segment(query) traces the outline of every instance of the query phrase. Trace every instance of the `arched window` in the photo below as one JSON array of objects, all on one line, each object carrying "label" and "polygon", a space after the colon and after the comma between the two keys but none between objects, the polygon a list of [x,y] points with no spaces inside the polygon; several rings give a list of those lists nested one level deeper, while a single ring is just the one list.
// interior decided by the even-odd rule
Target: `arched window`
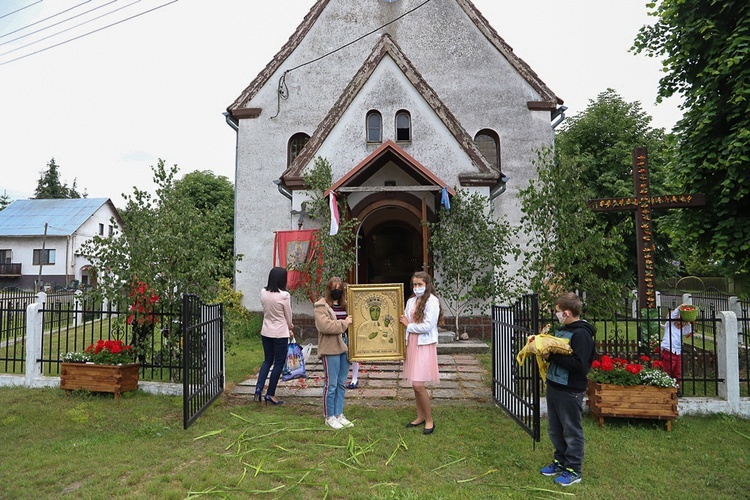
[{"label": "arched window", "polygon": [[377,111],[371,111],[367,114],[366,123],[366,132],[367,142],[378,143],[382,142],[382,115]]},{"label": "arched window", "polygon": [[406,111],[403,110],[396,113],[395,121],[396,129],[396,141],[411,141],[412,137],[411,132],[411,121],[410,114]]},{"label": "arched window", "polygon": [[292,163],[300,153],[309,140],[310,136],[304,133],[297,133],[292,136],[289,141],[288,146],[288,161],[287,165],[291,165]]},{"label": "arched window", "polygon": [[474,139],[480,151],[485,157],[495,168],[500,169],[500,149],[499,138],[496,132],[489,129],[483,129],[477,133]]}]

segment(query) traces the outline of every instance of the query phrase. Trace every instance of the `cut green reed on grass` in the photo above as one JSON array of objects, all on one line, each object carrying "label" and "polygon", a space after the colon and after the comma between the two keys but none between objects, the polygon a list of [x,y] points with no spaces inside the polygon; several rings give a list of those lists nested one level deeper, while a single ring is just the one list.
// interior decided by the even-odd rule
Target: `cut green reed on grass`
[{"label": "cut green reed on grass", "polygon": [[[584,417],[586,452],[582,482],[564,490],[539,473],[539,467],[551,461],[552,449],[543,426],[541,442],[534,447],[528,435],[492,403],[471,405],[436,400],[432,411],[441,426],[430,436],[404,430],[400,423],[413,417],[413,406],[368,406],[347,400],[347,416],[357,420],[357,427],[333,431],[322,424],[319,405],[286,404],[279,407],[266,407],[230,397],[219,398],[188,430],[182,430],[182,398],[150,395],[139,391],[123,394],[118,403],[110,396],[79,392],[69,397],[60,389],[29,389],[10,387],[0,389],[0,433],[2,440],[15,446],[0,446],[0,462],[13,466],[0,468],[0,498],[30,499],[70,496],[76,498],[217,498],[240,499],[259,494],[267,498],[444,499],[559,497],[575,495],[584,498],[741,498],[749,492],[750,420],[724,415],[677,418],[670,433],[657,421],[608,419],[601,430],[589,416]],[[260,350],[248,356],[246,351],[227,359],[227,370],[239,381],[251,376],[260,364]],[[241,358],[246,367],[228,366]],[[482,365],[489,368],[488,356],[482,356]]]}]

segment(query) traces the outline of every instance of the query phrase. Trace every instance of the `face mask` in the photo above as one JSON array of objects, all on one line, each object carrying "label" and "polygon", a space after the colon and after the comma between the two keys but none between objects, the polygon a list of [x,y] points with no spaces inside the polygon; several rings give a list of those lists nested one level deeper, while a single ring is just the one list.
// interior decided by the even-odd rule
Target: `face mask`
[{"label": "face mask", "polygon": [[332,299],[336,300],[340,300],[343,294],[343,291],[340,289],[333,289],[335,290],[331,290],[331,295]]},{"label": "face mask", "polygon": [[555,312],[556,316],[559,322],[559,323],[563,324],[564,322],[564,313],[562,312]]},{"label": "face mask", "polygon": [[418,297],[422,296],[425,292],[425,287],[414,287],[413,290],[414,294]]}]

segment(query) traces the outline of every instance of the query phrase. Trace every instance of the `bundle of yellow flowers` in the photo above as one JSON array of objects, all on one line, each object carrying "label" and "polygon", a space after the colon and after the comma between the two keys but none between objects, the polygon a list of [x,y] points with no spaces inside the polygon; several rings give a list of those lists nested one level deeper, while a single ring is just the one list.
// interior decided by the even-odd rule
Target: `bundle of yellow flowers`
[{"label": "bundle of yellow flowers", "polygon": [[570,355],[572,352],[568,339],[559,338],[549,334],[550,326],[548,323],[538,335],[530,336],[526,344],[517,355],[516,359],[519,365],[522,365],[528,357],[535,356],[542,380],[546,380],[546,373],[549,363],[543,358],[546,354],[550,353]]}]

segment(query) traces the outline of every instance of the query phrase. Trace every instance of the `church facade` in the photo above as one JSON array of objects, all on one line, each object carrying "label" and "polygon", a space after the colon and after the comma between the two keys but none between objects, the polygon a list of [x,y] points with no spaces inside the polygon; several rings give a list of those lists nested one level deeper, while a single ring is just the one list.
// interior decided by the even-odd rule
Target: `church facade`
[{"label": "church facade", "polygon": [[[501,38],[470,0],[318,0],[280,51],[227,109],[227,120],[237,131],[235,251],[244,256],[237,264],[235,287],[244,294],[244,305],[251,310],[260,310],[258,295],[273,264],[274,232],[316,227],[305,215],[306,192],[302,174],[321,156],[331,164],[334,192],[347,195],[349,213],[357,219],[358,261],[349,278],[358,283],[407,282],[415,270],[433,271],[427,248],[428,235],[422,220],[436,220],[443,190],[467,189],[481,193],[497,214],[505,214],[511,224],[518,224],[521,216],[517,194],[535,175],[534,160],[539,149],[553,145],[553,121],[561,119],[562,102]],[[294,310],[304,314],[305,305]]]}]

